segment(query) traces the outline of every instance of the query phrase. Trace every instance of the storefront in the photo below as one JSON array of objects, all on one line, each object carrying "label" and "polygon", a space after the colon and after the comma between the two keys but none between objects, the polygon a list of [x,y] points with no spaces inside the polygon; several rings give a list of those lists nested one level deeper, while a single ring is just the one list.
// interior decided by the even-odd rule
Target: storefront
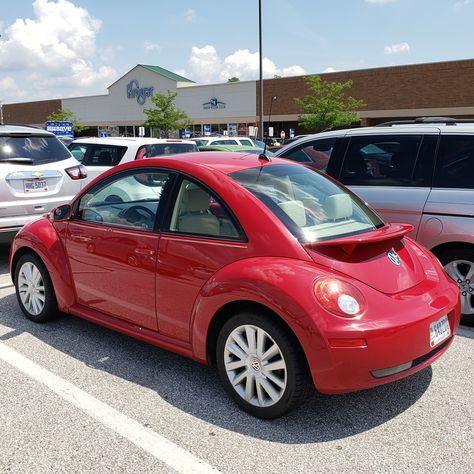
[{"label": "storefront", "polygon": [[[90,135],[104,132],[116,136],[136,136],[147,117],[142,110],[153,107],[150,97],[157,92],[165,93],[171,91],[177,94],[175,104],[194,121],[188,132],[194,136],[217,133],[233,135],[248,135],[257,134],[260,115],[259,81],[242,81],[217,84],[201,85],[158,66],[137,65],[108,87],[107,94],[92,96],[3,105],[3,115],[5,123],[22,123],[42,126],[50,114],[62,108],[72,110],[80,123],[90,128],[86,133]],[[340,82],[352,80],[353,86],[347,93],[365,102],[365,107],[360,110],[361,125],[373,125],[384,121],[407,119],[422,116],[450,116],[458,118],[474,118],[474,89],[470,86],[474,81],[474,60],[465,60],[339,72],[320,74],[324,80]],[[295,97],[302,97],[308,93],[304,76],[291,77],[264,80],[263,119],[266,133],[278,137],[282,133],[289,137],[291,132],[298,134],[306,132],[298,126],[299,106],[294,102]],[[145,129],[145,135],[151,135],[153,131]]]}]

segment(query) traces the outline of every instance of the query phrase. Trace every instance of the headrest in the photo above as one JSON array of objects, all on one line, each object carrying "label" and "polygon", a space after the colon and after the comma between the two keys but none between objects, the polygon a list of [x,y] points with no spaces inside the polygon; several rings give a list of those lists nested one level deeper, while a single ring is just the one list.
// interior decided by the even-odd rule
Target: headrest
[{"label": "headrest", "polygon": [[196,212],[207,211],[209,208],[209,195],[204,189],[193,187],[186,190],[186,212]]},{"label": "headrest", "polygon": [[305,209],[302,201],[296,200],[292,200],[290,201],[285,201],[278,204],[281,209],[299,226],[302,227],[306,226],[306,220]]},{"label": "headrest", "polygon": [[323,207],[327,218],[331,220],[336,220],[351,217],[353,212],[352,207],[352,202],[349,194],[335,194],[328,197],[325,201]]}]

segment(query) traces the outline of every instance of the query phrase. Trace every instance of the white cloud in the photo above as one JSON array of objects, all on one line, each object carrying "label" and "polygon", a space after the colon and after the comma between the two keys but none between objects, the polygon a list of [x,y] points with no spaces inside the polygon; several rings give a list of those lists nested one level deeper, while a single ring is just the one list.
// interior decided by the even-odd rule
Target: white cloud
[{"label": "white cloud", "polygon": [[396,54],[409,53],[410,51],[410,47],[408,43],[404,42],[387,46],[384,47],[384,53],[387,55]]},{"label": "white cloud", "polygon": [[196,11],[193,9],[188,9],[185,13],[185,21],[188,22],[194,22],[196,18]]},{"label": "white cloud", "polygon": [[472,3],[472,0],[459,0],[455,2],[454,5],[455,8],[461,8],[468,5]]},{"label": "white cloud", "polygon": [[147,52],[158,51],[162,48],[160,46],[158,43],[154,43],[147,40],[147,41],[144,42],[144,47]]},{"label": "white cloud", "polygon": [[336,69],[332,67],[330,67],[326,68],[323,72],[324,73],[328,73],[337,72],[337,70]]},{"label": "white cloud", "polygon": [[[0,41],[0,73],[19,76],[16,82],[18,87],[22,87],[29,100],[47,97],[63,97],[77,92],[79,87],[89,87],[99,84],[103,86],[116,77],[116,73],[111,67],[104,65],[96,65],[96,36],[101,27],[101,21],[92,17],[86,9],[78,7],[68,0],[34,0],[33,5],[33,18],[19,18],[6,27]],[[18,98],[18,94],[10,93],[5,100]]]},{"label": "white cloud", "polygon": [[[189,61],[190,69],[189,77],[194,80],[201,83],[224,82],[233,77],[237,77],[241,80],[248,80],[257,79],[259,74],[259,52],[252,53],[247,49],[240,49],[231,54],[223,59],[219,56],[214,46],[207,45],[201,48],[193,45]],[[276,66],[269,58],[262,58],[262,75],[267,78],[272,78],[277,75],[281,76],[304,75],[306,71],[300,66],[296,65],[280,68]]]},{"label": "white cloud", "polygon": [[385,4],[392,3],[398,0],[365,0],[366,3],[375,4]]},{"label": "white cloud", "polygon": [[[21,99],[25,94],[25,92],[19,88],[14,78],[10,76],[6,76],[0,80],[0,89],[2,92],[2,96],[15,98],[16,99]],[[4,99],[1,96],[0,99]]]}]

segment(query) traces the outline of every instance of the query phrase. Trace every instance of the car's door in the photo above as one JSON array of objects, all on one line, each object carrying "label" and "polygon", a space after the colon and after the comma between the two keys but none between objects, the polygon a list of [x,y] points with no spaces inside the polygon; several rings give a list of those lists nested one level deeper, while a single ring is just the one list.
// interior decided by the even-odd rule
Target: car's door
[{"label": "car's door", "polygon": [[138,170],[135,169],[110,178],[99,184],[81,198],[73,210],[73,218],[68,226],[66,245],[77,298],[77,303],[87,307],[150,329],[157,330],[155,299],[155,273],[159,237],[155,230],[163,211],[161,196],[165,194],[173,176],[168,172],[162,172],[148,168]]},{"label": "car's door", "polygon": [[352,136],[349,141],[338,179],[344,184],[348,186],[380,214],[382,218],[388,222],[399,222],[412,224],[415,229],[412,237],[416,237],[425,205],[430,192],[433,170],[434,155],[438,138],[438,134],[423,134],[414,132],[409,134],[383,134]]},{"label": "car's door", "polygon": [[161,233],[158,256],[156,288],[156,301],[159,332],[164,335],[189,342],[190,338],[191,316],[195,301],[202,287],[214,273],[231,262],[245,258],[250,254],[245,236],[236,219],[223,202],[208,189],[201,184],[187,178],[177,184],[174,196],[175,203],[166,229]]}]

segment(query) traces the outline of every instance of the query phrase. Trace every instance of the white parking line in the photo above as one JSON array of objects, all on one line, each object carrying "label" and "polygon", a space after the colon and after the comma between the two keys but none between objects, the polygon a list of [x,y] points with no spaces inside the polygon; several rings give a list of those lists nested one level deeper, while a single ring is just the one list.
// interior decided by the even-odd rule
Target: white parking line
[{"label": "white parking line", "polygon": [[141,424],[104,403],[72,384],[57,376],[6,345],[0,341],[0,359],[48,388],[67,401],[107,427],[141,448],[179,473],[219,473],[219,471],[182,448]]}]

